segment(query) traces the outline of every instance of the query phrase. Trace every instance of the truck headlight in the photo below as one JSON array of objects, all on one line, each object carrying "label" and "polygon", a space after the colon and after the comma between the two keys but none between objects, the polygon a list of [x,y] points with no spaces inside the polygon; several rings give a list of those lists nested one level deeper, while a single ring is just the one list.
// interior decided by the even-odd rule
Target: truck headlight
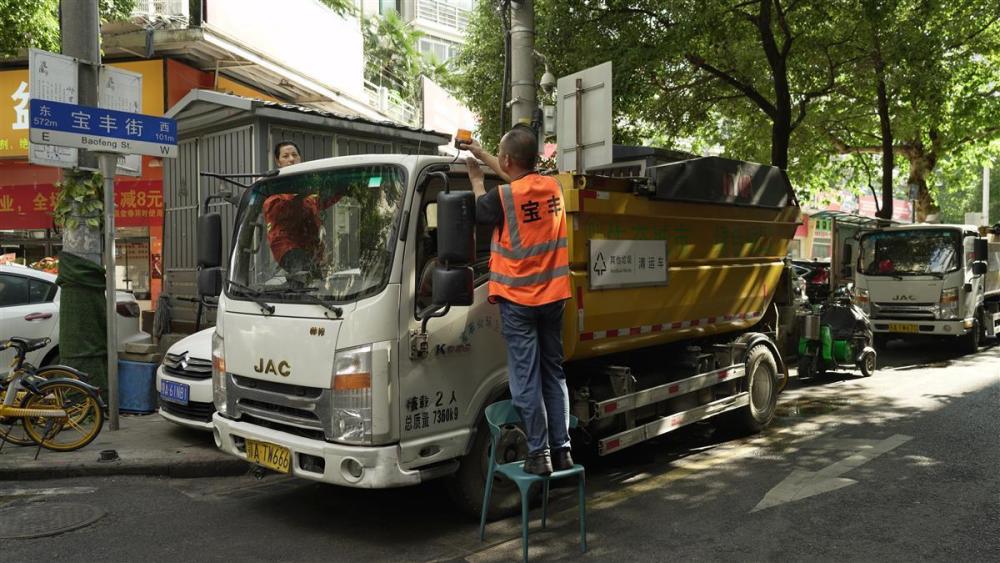
[{"label": "truck headlight", "polygon": [[224,339],[217,333],[213,333],[212,342],[212,381],[213,401],[216,411],[223,415],[227,415],[228,407],[226,393],[227,378],[226,369],[224,347]]},{"label": "truck headlight", "polygon": [[871,315],[871,310],[870,297],[869,290],[862,288],[857,288],[855,295],[855,302],[862,310],[867,315]]},{"label": "truck headlight", "polygon": [[371,344],[354,348],[342,350],[336,353],[334,364],[334,371],[331,378],[332,400],[332,439],[336,441],[359,444],[372,443],[372,349]]},{"label": "truck headlight", "polygon": [[946,319],[953,319],[958,317],[959,301],[959,292],[958,288],[942,289],[940,300],[940,310],[941,318]]}]

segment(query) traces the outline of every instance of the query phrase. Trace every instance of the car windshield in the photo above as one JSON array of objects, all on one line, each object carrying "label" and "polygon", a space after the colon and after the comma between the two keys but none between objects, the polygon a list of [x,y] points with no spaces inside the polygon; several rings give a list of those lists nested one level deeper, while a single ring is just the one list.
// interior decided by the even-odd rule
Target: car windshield
[{"label": "car windshield", "polygon": [[229,295],[260,298],[270,301],[316,302],[317,298],[330,303],[352,301],[377,292],[386,284],[391,268],[391,259],[404,183],[404,170],[393,165],[375,165],[284,175],[256,184],[247,198],[238,228],[228,290]]},{"label": "car windshield", "polygon": [[922,230],[885,231],[875,232],[865,236],[861,240],[860,257],[862,272],[867,275],[929,275],[942,274],[956,270],[959,266],[961,254],[961,236],[956,230]]}]

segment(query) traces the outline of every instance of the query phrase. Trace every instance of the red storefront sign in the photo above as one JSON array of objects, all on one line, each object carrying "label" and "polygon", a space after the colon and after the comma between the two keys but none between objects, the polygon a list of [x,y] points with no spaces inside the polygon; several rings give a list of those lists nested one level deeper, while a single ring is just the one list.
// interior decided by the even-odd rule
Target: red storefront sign
[{"label": "red storefront sign", "polygon": [[[56,188],[51,184],[0,186],[0,229],[39,229],[52,228],[52,212],[56,197]],[[143,180],[139,181],[117,181],[115,187],[115,227],[132,227],[161,225],[163,220],[163,207],[162,180]]]}]

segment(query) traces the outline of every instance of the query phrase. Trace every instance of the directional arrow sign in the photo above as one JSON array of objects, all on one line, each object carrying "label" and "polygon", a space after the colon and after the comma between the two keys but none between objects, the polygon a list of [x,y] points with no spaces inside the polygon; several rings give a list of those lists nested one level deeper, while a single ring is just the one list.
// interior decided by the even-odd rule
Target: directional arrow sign
[{"label": "directional arrow sign", "polygon": [[815,472],[797,469],[775,487],[771,489],[751,512],[755,512],[785,503],[794,501],[839,489],[856,483],[858,481],[840,476],[909,441],[912,437],[898,434],[881,441],[872,441],[857,452],[833,464]]}]

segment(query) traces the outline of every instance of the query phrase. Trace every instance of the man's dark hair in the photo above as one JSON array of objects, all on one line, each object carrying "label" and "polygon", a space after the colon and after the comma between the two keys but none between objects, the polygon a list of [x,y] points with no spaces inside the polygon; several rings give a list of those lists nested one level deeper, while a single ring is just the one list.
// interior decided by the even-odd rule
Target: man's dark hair
[{"label": "man's dark hair", "polygon": [[520,167],[527,170],[534,170],[536,165],[538,149],[537,139],[533,131],[529,126],[519,125],[511,129],[501,140],[501,145],[507,155]]},{"label": "man's dark hair", "polygon": [[273,150],[273,156],[276,162],[280,156],[281,148],[287,146],[291,146],[295,148],[297,153],[302,157],[302,152],[298,145],[291,141],[279,141],[275,146]]}]

